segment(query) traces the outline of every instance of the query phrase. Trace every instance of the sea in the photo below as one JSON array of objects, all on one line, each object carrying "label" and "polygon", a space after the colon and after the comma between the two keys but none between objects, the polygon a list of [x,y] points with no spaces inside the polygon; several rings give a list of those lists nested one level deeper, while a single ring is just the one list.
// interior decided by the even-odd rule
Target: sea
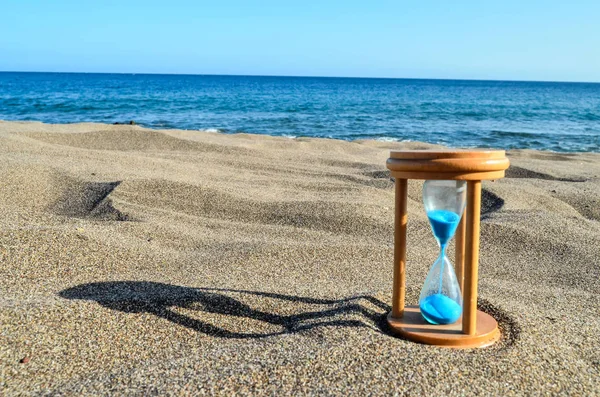
[{"label": "sea", "polygon": [[99,122],[104,123],[135,123],[149,128],[260,134],[289,137],[318,137],[347,140],[418,141],[445,145],[450,147],[520,149],[532,149],[562,152],[600,152],[600,83],[590,83],[361,78],[132,74],[42,73],[0,72],[0,120],[39,121],[49,123]]}]

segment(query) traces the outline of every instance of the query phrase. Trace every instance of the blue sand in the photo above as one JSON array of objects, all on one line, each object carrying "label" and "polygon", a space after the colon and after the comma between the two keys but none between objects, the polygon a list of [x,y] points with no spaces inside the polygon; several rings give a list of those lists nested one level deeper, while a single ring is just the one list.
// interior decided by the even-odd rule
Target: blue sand
[{"label": "blue sand", "polygon": [[462,314],[462,307],[456,302],[450,298],[442,294],[435,294],[427,297],[420,302],[420,309],[423,316],[430,323],[438,325],[449,324],[456,322]]},{"label": "blue sand", "polygon": [[427,212],[427,214],[434,234],[442,246],[446,244],[454,234],[460,220],[460,216],[452,211],[442,210],[435,210]]}]

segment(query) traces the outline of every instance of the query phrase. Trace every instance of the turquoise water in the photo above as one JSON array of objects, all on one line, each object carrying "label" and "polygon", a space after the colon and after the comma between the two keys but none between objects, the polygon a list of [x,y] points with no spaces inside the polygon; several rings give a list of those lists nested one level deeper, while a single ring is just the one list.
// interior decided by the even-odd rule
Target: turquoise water
[{"label": "turquoise water", "polygon": [[451,238],[453,236],[460,221],[460,216],[452,211],[440,210],[427,211],[428,217],[434,234],[442,246],[446,244]]},{"label": "turquoise water", "polygon": [[462,309],[460,305],[450,298],[442,294],[434,294],[422,300],[420,304],[420,310],[423,317],[429,322],[433,324],[443,325],[444,324],[451,324],[455,322],[459,319],[462,312]]},{"label": "turquoise water", "polygon": [[22,73],[0,72],[0,120],[33,120],[51,123],[67,123],[88,121],[109,123],[134,121],[149,128],[177,128],[193,130],[216,130],[228,133],[243,132],[295,137],[324,137],[348,140],[364,139],[424,141],[458,147],[526,148],[559,151],[600,152],[600,84],[483,81],[336,78],[224,76],[89,74]]}]

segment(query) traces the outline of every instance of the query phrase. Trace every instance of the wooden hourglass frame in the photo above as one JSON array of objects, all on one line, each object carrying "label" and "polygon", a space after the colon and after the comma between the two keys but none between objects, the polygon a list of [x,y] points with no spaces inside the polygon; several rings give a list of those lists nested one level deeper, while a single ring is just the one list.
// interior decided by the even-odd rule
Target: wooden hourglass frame
[{"label": "wooden hourglass frame", "polygon": [[[387,316],[388,323],[394,332],[412,341],[440,346],[462,348],[485,347],[499,340],[500,334],[496,320],[486,313],[477,310],[477,297],[479,250],[481,192],[481,181],[502,179],[510,163],[503,150],[446,150],[440,151],[417,150],[413,151],[392,151],[386,165],[395,181],[394,276],[392,310]],[[467,198],[465,211],[456,231],[455,268],[463,299],[462,318],[453,324],[443,325],[431,325],[423,319],[418,306],[405,307],[406,273],[407,189],[408,179],[431,180],[458,180],[467,181]]]}]

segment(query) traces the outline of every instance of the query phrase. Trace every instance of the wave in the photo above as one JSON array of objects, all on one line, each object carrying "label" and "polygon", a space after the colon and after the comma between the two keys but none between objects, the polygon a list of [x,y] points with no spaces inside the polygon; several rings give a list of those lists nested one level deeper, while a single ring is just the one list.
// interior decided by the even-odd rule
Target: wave
[{"label": "wave", "polygon": [[580,116],[582,120],[591,121],[600,121],[600,114],[588,112]]},{"label": "wave", "polygon": [[495,135],[498,137],[512,137],[533,138],[531,137],[542,135],[541,133],[537,132],[514,131],[495,130],[491,130],[490,133]]},{"label": "wave", "polygon": [[389,137],[379,137],[374,139],[377,141],[384,142],[409,142],[412,140],[404,140],[399,138]]},{"label": "wave", "polygon": [[203,128],[205,129],[201,129],[197,130],[200,132],[215,133],[219,133],[226,132],[222,129],[216,128]]}]

